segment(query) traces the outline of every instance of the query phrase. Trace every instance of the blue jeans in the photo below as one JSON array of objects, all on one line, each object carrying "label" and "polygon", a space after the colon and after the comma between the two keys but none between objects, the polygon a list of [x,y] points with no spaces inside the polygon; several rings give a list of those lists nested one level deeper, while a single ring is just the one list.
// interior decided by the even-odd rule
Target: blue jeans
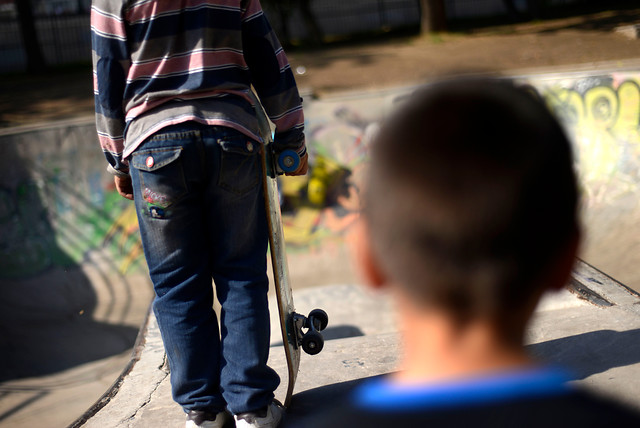
[{"label": "blue jeans", "polygon": [[[173,398],[186,410],[222,411],[226,407],[234,414],[257,410],[271,403],[280,378],[267,364],[269,348],[270,322],[267,299],[268,285],[266,262],[268,239],[261,172],[260,144],[230,128],[208,126],[190,122],[166,128],[145,141],[131,156],[130,165],[136,207],[145,255],[156,294],[153,305],[170,365]],[[221,306],[220,329],[212,306],[214,297],[212,278],[215,284],[216,296]]]}]

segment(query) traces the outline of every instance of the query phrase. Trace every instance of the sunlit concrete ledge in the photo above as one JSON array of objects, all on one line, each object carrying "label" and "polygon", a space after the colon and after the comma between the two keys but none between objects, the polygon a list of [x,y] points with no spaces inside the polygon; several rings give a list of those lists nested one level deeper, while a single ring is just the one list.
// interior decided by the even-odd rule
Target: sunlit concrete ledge
[{"label": "sunlit concrete ledge", "polygon": [[[579,263],[574,273],[572,283],[563,291],[546,295],[537,309],[527,335],[528,350],[542,360],[565,365],[573,371],[576,384],[590,388],[640,409],[640,296],[587,264]],[[357,380],[393,371],[398,361],[399,338],[394,326],[393,309],[387,297],[353,285],[335,285],[297,291],[295,296],[299,312],[304,313],[315,307],[324,308],[329,313],[330,326],[326,331],[325,349],[317,356],[303,355],[290,418],[295,418],[320,402],[323,396],[348,387]],[[155,319],[151,313],[141,334],[130,368],[104,397],[85,415],[75,423],[73,427],[125,427],[180,426],[185,422],[181,409],[171,400],[168,371],[162,343]],[[285,373],[285,362],[279,334],[273,333],[270,365],[280,373]],[[272,313],[272,329],[277,332],[276,316]],[[280,389],[275,394],[280,397],[284,390]]]}]

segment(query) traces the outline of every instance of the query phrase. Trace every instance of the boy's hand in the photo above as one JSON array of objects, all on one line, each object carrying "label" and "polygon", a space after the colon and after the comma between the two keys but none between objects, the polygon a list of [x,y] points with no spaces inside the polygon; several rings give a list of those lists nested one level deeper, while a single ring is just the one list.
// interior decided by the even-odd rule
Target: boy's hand
[{"label": "boy's hand", "polygon": [[125,198],[130,200],[134,200],[133,193],[133,189],[131,180],[131,176],[114,176],[114,180],[116,188],[119,194]]},{"label": "boy's hand", "polygon": [[306,175],[308,171],[308,153],[305,153],[300,159],[300,164],[298,168],[294,171],[289,173],[285,173],[285,175],[290,176],[299,176]]}]

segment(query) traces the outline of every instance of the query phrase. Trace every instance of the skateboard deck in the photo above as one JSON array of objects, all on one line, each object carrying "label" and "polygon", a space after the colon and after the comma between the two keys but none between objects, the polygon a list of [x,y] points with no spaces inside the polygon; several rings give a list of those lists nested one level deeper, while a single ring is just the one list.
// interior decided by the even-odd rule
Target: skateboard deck
[{"label": "skateboard deck", "polygon": [[266,213],[269,233],[269,243],[280,324],[288,370],[288,381],[285,399],[283,403],[284,407],[288,407],[291,401],[300,363],[301,349],[308,353],[313,354],[319,353],[323,346],[323,339],[319,332],[325,328],[328,321],[326,313],[316,308],[306,317],[296,313],[291,289],[284,237],[277,180],[277,176],[285,172],[281,169],[296,170],[300,160],[294,152],[288,151],[277,158],[273,148],[272,134],[269,122],[260,105],[256,101],[256,109],[261,133],[264,143],[261,152],[263,167],[263,184],[264,188]]}]

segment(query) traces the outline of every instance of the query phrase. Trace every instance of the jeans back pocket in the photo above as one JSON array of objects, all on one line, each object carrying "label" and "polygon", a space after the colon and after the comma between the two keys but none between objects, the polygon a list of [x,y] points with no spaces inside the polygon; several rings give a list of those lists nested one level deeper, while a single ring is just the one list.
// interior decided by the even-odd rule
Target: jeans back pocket
[{"label": "jeans back pocket", "polygon": [[218,143],[221,148],[221,152],[220,173],[218,183],[220,187],[228,191],[241,195],[245,194],[257,187],[261,180],[260,175],[261,167],[259,154],[260,152],[260,144],[241,134],[235,134],[218,138]]},{"label": "jeans back pocket", "polygon": [[182,147],[167,147],[165,148],[153,148],[135,151],[132,155],[131,165],[139,176],[140,182],[140,190],[145,213],[154,218],[166,218],[170,216],[171,206],[187,193],[187,189],[180,157],[182,153]]}]

